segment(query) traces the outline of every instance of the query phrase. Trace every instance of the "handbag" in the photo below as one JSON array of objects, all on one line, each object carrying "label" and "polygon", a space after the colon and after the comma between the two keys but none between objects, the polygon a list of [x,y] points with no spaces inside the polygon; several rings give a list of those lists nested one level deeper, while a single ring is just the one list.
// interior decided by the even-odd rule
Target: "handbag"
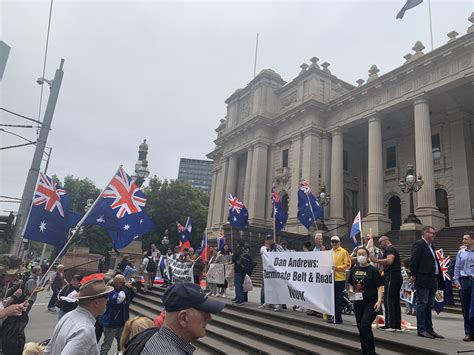
[{"label": "handbag", "polygon": [[245,275],[245,278],[243,284],[243,290],[244,292],[248,292],[253,290],[253,285],[251,279],[249,275]]}]

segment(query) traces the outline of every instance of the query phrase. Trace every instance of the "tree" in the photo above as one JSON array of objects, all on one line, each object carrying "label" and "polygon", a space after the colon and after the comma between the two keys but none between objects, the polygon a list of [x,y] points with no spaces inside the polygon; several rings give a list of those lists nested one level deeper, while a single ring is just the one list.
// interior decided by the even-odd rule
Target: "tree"
[{"label": "tree", "polygon": [[201,236],[206,227],[208,210],[209,196],[207,192],[194,188],[187,182],[176,180],[161,180],[155,176],[149,179],[149,185],[145,187],[144,192],[147,198],[147,212],[154,222],[156,227],[155,231],[146,235],[143,239],[144,248],[153,242],[158,243],[163,238],[166,228],[169,232],[170,246],[172,247],[179,244],[179,236],[177,230],[176,221],[184,225],[188,216],[191,217],[193,226],[191,244],[195,247],[200,247]]}]

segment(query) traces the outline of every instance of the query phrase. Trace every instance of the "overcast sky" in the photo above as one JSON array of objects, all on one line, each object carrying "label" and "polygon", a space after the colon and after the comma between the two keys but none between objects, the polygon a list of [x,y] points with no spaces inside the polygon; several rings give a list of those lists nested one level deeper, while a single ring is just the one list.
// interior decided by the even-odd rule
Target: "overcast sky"
[{"label": "overcast sky", "polygon": [[[330,69],[335,76],[354,84],[358,78],[366,79],[369,67],[376,63],[383,74],[401,65],[415,42],[421,40],[430,49],[428,1],[407,12],[403,21],[394,18],[406,0],[342,1],[216,1],[212,2],[190,1],[76,1],[54,0],[45,78],[52,78],[61,58],[65,59],[63,82],[47,146],[54,147],[48,173],[58,175],[61,179],[68,174],[91,178],[100,188],[105,185],[121,163],[131,175],[137,156],[138,146],[145,137],[149,144],[149,166],[151,173],[163,178],[176,179],[180,157],[203,159],[213,148],[214,130],[226,113],[225,99],[252,79],[256,32],[260,34],[257,71],[267,68],[275,70],[288,82],[298,74],[300,65],[315,56],[331,64]],[[1,106],[33,118],[38,116],[40,88],[35,79],[41,77],[50,1],[16,1],[0,0],[0,38],[12,47],[3,79],[0,84]],[[474,9],[473,0],[431,1],[435,49],[447,41],[446,33],[453,30],[465,35],[469,23],[467,19]],[[0,195],[20,197],[35,148],[30,146],[0,151],[1,174]],[[28,124],[28,122],[0,111],[0,123]],[[0,132],[0,146],[23,143],[20,139]],[[32,140],[36,137],[35,131],[30,129],[11,130]],[[0,212],[18,209],[18,204],[0,203]],[[46,85],[43,97],[43,111],[49,94]]]}]

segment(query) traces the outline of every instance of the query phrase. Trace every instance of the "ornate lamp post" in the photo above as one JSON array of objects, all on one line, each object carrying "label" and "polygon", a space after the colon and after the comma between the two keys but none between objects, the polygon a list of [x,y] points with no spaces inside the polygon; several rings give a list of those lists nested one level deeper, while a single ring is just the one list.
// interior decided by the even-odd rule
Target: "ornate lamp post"
[{"label": "ornate lamp post", "polygon": [[327,228],[324,223],[324,207],[329,205],[330,201],[330,196],[327,192],[326,194],[325,186],[323,185],[322,184],[321,189],[319,195],[317,199],[319,203],[323,210],[323,215],[321,219],[321,229],[327,231]]},{"label": "ornate lamp post", "polygon": [[165,231],[165,234],[161,242],[163,248],[163,252],[162,255],[165,255],[166,253],[167,245],[169,244],[169,240],[168,236],[169,232],[167,228]]},{"label": "ornate lamp post", "polygon": [[147,158],[148,150],[148,146],[145,138],[142,144],[140,144],[138,154],[138,160],[135,165],[135,174],[137,174],[132,177],[139,188],[143,184],[146,179],[150,174],[150,172],[148,169],[148,163]]},{"label": "ornate lamp post", "polygon": [[416,173],[413,165],[409,164],[406,172],[405,177],[400,178],[399,186],[402,192],[410,194],[410,212],[408,216],[404,221],[404,223],[412,223],[421,224],[421,222],[416,216],[414,212],[414,208],[413,193],[419,191],[422,187],[424,183],[420,174],[416,178]]}]

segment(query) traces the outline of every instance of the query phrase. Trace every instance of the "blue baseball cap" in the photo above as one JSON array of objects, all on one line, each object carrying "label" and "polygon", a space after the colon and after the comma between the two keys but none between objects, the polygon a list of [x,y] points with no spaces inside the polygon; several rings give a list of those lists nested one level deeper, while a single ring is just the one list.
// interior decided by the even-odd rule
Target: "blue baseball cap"
[{"label": "blue baseball cap", "polygon": [[201,287],[193,283],[185,282],[181,282],[168,287],[163,295],[162,299],[166,312],[175,312],[191,308],[210,313],[219,313],[225,307],[225,303],[216,300],[212,300],[207,297],[201,288]]}]

